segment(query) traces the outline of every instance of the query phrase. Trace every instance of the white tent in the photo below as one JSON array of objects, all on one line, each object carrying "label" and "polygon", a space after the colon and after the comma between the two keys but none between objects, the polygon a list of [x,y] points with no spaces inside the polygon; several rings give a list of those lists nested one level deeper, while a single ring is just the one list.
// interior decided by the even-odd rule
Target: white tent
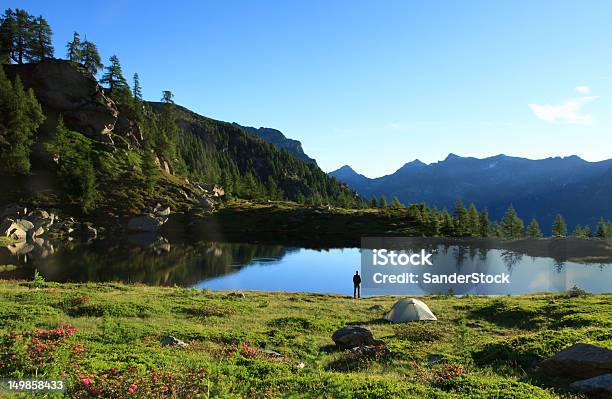
[{"label": "white tent", "polygon": [[394,323],[399,323],[418,320],[437,320],[437,318],[431,311],[427,305],[421,301],[413,298],[403,298],[395,303],[389,313],[386,314],[384,318]]}]

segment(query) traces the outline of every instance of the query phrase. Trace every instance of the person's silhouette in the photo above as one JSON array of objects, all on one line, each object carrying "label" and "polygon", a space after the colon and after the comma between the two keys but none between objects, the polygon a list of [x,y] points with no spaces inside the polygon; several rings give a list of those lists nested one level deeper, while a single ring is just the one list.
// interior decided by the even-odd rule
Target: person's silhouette
[{"label": "person's silhouette", "polygon": [[353,275],[354,293],[354,298],[360,298],[360,290],[361,278],[357,270],[354,276]]}]

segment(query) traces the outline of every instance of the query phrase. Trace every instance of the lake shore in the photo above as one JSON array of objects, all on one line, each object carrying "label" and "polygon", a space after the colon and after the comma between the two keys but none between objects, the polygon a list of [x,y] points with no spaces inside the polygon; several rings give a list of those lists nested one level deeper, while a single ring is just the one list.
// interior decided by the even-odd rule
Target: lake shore
[{"label": "lake shore", "polygon": [[[612,295],[550,294],[491,298],[485,297],[420,296],[438,317],[438,321],[392,325],[379,319],[398,298],[380,297],[357,300],[341,295],[247,291],[241,293],[111,283],[61,284],[36,281],[0,281],[0,331],[4,337],[0,354],[1,375],[31,375],[37,367],[40,376],[59,376],[62,371],[69,383],[71,395],[91,393],[94,389],[104,390],[113,384],[126,390],[136,384],[141,393],[164,389],[155,378],[169,382],[166,373],[172,373],[173,389],[213,396],[234,397],[313,397],[358,398],[433,397],[456,398],[466,397],[549,398],[569,397],[568,387],[572,380],[544,375],[535,368],[539,362],[575,342],[588,342],[612,349]],[[39,329],[54,329],[66,323],[78,330],[36,364],[8,359],[11,348],[5,334],[13,332],[27,341]],[[389,350],[383,353],[364,353],[337,349],[330,337],[335,330],[349,324],[367,325]],[[162,338],[171,336],[183,342],[188,346],[161,347]]]}]

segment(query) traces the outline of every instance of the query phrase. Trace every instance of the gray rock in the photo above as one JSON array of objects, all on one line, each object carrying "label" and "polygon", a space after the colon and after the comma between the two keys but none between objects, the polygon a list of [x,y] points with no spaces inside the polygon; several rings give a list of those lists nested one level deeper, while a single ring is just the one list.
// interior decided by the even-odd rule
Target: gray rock
[{"label": "gray rock", "polygon": [[278,358],[282,358],[283,356],[283,355],[276,351],[272,350],[262,349],[260,352],[270,357]]},{"label": "gray rock", "polygon": [[173,336],[166,336],[162,338],[161,342],[161,346],[164,347],[170,346],[173,347],[178,347],[185,348],[189,346],[188,344],[181,340]]},{"label": "gray rock", "polygon": [[227,295],[231,297],[245,298],[245,294],[241,292],[231,292]]},{"label": "gray rock", "polygon": [[367,345],[374,343],[374,340],[372,332],[367,326],[348,325],[339,329],[332,334],[332,339],[339,348],[353,348],[358,346]]},{"label": "gray rock", "polygon": [[589,378],[608,373],[612,373],[612,350],[585,343],[577,343],[557,353],[550,358],[545,360],[540,364],[540,368],[544,373],[555,376],[573,377],[582,378]]},{"label": "gray rock", "polygon": [[382,311],[384,309],[382,305],[376,304],[368,308],[369,310],[378,311]]},{"label": "gray rock", "polygon": [[28,220],[24,219],[19,219],[15,220],[15,225],[21,229],[21,230],[26,231],[26,232],[31,230],[34,229],[34,224]]},{"label": "gray rock", "polygon": [[154,209],[153,213],[158,216],[168,216],[172,213],[171,212],[170,206],[164,206],[158,203]]},{"label": "gray rock", "polygon": [[612,374],[604,374],[589,379],[577,381],[569,385],[571,389],[572,389],[591,396],[603,398],[612,398]]},{"label": "gray rock", "polygon": [[118,111],[114,103],[104,92],[94,77],[83,67],[75,63],[62,60],[46,60],[41,62],[24,65],[5,65],[5,72],[12,79],[19,75],[24,85],[33,89],[37,99],[47,111],[56,114],[61,110],[64,122],[68,128],[104,142],[112,142],[110,135],[114,128],[118,115]]},{"label": "gray rock", "polygon": [[152,215],[145,215],[143,216],[135,217],[130,220],[127,227],[129,231],[138,232],[157,232],[160,227],[164,224],[166,220],[162,218],[157,218]]}]

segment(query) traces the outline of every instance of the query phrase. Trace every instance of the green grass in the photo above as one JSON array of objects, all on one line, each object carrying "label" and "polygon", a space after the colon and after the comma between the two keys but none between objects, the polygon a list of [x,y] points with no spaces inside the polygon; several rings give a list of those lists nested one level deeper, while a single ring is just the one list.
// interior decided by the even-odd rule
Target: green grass
[{"label": "green grass", "polygon": [[[40,370],[40,375],[55,376],[66,370],[72,397],[82,393],[81,379],[85,375],[114,368],[138,381],[143,393],[147,387],[143,379],[151,371],[173,372],[180,386],[194,371],[205,367],[204,375],[181,397],[238,397],[419,398],[542,398],[575,397],[567,391],[569,380],[547,378],[533,370],[537,362],[576,342],[590,342],[612,349],[612,295],[545,295],[506,297],[471,297],[430,296],[422,298],[438,317],[439,321],[394,325],[380,320],[382,312],[368,309],[376,303],[389,310],[395,299],[388,296],[356,300],[344,296],[297,293],[245,292],[245,298],[221,292],[114,284],[67,284],[43,283],[36,289],[32,283],[0,281],[0,333],[26,334],[37,328],[50,329],[67,322],[79,330],[69,344],[83,344],[85,353],[67,362],[68,347],[62,347]],[[374,331],[374,337],[387,343],[390,353],[362,355],[336,349],[330,337],[337,328],[352,323],[366,324]],[[0,350],[0,375],[28,375],[25,369],[6,366],[7,343]],[[162,348],[159,341],[168,334],[190,343],[188,348]],[[265,353],[264,349],[277,351],[283,356],[278,358]],[[462,371],[448,377],[448,370]]]},{"label": "green grass", "polygon": [[0,247],[4,247],[8,246],[14,242],[11,238],[2,236],[0,236]]}]

